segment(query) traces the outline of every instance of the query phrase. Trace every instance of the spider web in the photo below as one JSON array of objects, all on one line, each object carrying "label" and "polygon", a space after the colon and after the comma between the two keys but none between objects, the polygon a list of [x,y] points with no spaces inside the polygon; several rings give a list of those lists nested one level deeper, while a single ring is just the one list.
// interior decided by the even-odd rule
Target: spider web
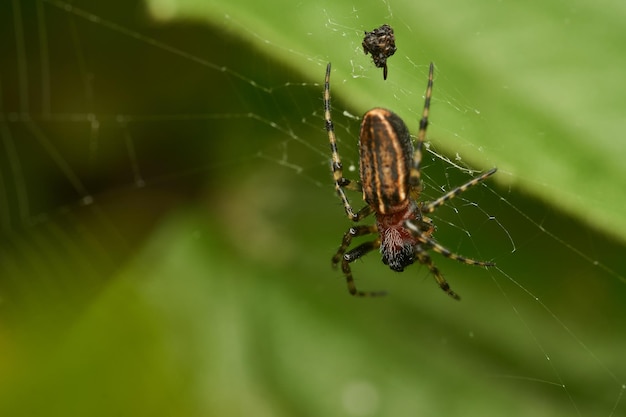
[{"label": "spider web", "polygon": [[[76,409],[89,412],[100,400],[92,391],[112,391],[115,404],[136,404],[113,389],[89,390],[74,382],[90,374],[128,380],[134,393],[153,394],[167,380],[162,400],[194,414],[244,410],[273,415],[316,409],[318,414],[379,415],[431,411],[435,414],[482,414],[616,416],[624,413],[625,370],[622,359],[624,274],[619,245],[565,215],[490,180],[452,200],[433,215],[437,240],[456,253],[498,263],[490,270],[458,265],[433,253],[433,258],[463,302],[455,304],[442,295],[425,267],[413,266],[399,276],[388,270],[374,253],[352,267],[358,285],[364,289],[387,289],[392,294],[384,300],[355,300],[348,297],[340,272],[329,269],[330,258],[348,224],[338,199],[333,195],[321,97],[325,59],[290,50],[318,67],[318,81],[309,79],[235,38],[230,30],[193,23],[155,24],[141,4],[110,5],[81,2],[12,0],[1,5],[3,66],[0,70],[0,287],[3,310],[1,344],[12,365],[3,365],[2,389],[13,395],[0,406],[15,412],[35,386],[42,401],[28,406],[40,411],[52,406],[46,399],[82,397]],[[432,200],[480,172],[463,158],[466,152],[480,148],[465,131],[437,120],[439,110],[467,119],[490,123],[443,68],[437,69],[428,146],[423,160],[424,200]],[[331,78],[333,113],[340,153],[348,176],[357,177],[356,143],[361,116],[335,96],[347,82],[371,82],[382,75],[360,49],[360,33],[369,27],[354,10],[347,25],[328,12],[320,27],[354,39],[351,54],[351,79]],[[428,64],[411,58],[415,82],[408,86],[393,84],[393,56],[389,62],[389,96],[372,105],[392,108],[409,99],[413,115],[420,115]],[[438,150],[435,135],[454,136],[461,145],[453,156]],[[382,2],[388,19],[394,20],[392,3]],[[246,26],[234,16],[227,16],[232,28]],[[112,356],[93,347],[115,345]],[[52,407],[62,415],[68,405],[61,401]],[[250,32],[262,41],[280,48],[275,41]],[[127,371],[109,371],[111,360]],[[355,206],[361,205],[359,195],[350,195]]]}]

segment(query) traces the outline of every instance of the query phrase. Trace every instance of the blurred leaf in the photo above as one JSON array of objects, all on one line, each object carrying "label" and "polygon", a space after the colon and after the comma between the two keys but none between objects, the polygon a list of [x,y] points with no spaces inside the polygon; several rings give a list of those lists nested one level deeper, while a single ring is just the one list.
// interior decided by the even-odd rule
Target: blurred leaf
[{"label": "blurred leaf", "polygon": [[[554,379],[536,346],[515,317],[503,313],[496,318],[469,297],[463,305],[447,299],[430,280],[420,284],[438,297],[395,294],[390,298],[365,303],[340,291],[328,291],[332,282],[317,261],[315,269],[300,260],[275,269],[236,255],[212,234],[213,227],[205,221],[203,213],[184,212],[165,223],[138,257],[115,277],[58,345],[43,344],[34,362],[20,363],[21,377],[4,387],[0,414],[14,416],[120,415],[149,416],[212,415],[292,416],[297,415],[490,415],[527,416],[527,404],[533,405],[533,416],[555,416],[579,406],[603,414],[607,406],[595,391],[617,395],[599,379],[592,394],[587,378],[578,377],[579,366],[559,370],[571,393],[586,392],[590,398],[583,404],[578,394],[573,408],[563,390],[526,390],[525,375],[540,376],[539,387]],[[535,327],[543,318],[530,312],[525,316],[543,343],[557,343],[559,354],[557,360],[567,357],[597,373],[577,344],[567,342],[562,328]],[[616,363],[606,363],[613,368],[619,366],[619,344],[608,343]],[[489,305],[496,311],[506,311],[506,300],[500,296]],[[513,376],[508,374],[519,362],[526,365]],[[318,260],[322,254],[314,253],[311,259]],[[459,414],[460,403],[467,407]]]}]

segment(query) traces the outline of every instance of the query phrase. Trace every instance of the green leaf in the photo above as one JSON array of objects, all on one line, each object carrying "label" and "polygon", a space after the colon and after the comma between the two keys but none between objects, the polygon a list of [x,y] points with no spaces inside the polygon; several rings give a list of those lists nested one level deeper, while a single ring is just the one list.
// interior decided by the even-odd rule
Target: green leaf
[{"label": "green leaf", "polygon": [[[620,159],[626,154],[626,140],[622,139],[626,105],[623,73],[626,63],[623,47],[626,37],[624,5],[617,1],[591,3],[580,0],[565,4],[558,0],[521,2],[465,1],[417,2],[410,0],[366,3],[323,0],[311,2],[238,0],[228,1],[181,0],[165,2],[154,0],[148,2],[154,15],[162,19],[194,19],[206,21],[226,32],[255,44],[259,51],[301,72],[309,80],[322,83],[326,61],[333,63],[332,84],[333,98],[347,104],[355,114],[361,114],[369,108],[379,106],[391,108],[407,121],[415,133],[421,108],[428,62],[437,64],[429,139],[449,155],[457,154],[473,166],[483,169],[497,166],[500,170],[496,180],[504,186],[512,185],[622,240],[626,240],[626,195],[623,191],[626,166]],[[363,54],[360,44],[364,30],[370,30],[386,22],[394,28],[398,50],[388,61],[390,78],[383,83],[381,70],[374,67],[369,56]]]}]

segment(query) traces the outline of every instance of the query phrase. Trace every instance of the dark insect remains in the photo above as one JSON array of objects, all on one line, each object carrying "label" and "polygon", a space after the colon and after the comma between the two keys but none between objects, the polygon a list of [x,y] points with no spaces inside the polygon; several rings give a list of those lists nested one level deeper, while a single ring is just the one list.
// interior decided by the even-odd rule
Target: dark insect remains
[{"label": "dark insect remains", "polygon": [[[357,296],[372,296],[385,295],[384,291],[369,292],[357,290],[349,264],[378,248],[382,256],[382,262],[398,273],[416,261],[428,267],[441,289],[454,299],[461,299],[451,288],[440,271],[434,264],[429,254],[431,250],[449,258],[465,264],[486,267],[495,266],[492,262],[475,260],[458,255],[441,245],[432,237],[435,227],[432,220],[426,217],[452,198],[481,183],[496,172],[496,168],[489,170],[434,200],[425,202],[417,201],[422,190],[420,166],[427,127],[433,84],[434,65],[430,64],[424,108],[420,122],[415,150],[407,127],[400,117],[387,109],[375,108],[365,113],[361,125],[359,139],[360,182],[354,182],[344,177],[331,115],[330,94],[330,80],[331,66],[329,62],[326,69],[324,92],[324,117],[332,155],[331,166],[336,191],[343,204],[348,218],[357,223],[371,214],[375,215],[376,225],[354,225],[344,234],[341,245],[332,259],[332,266],[341,265],[350,294]],[[367,206],[355,212],[344,190],[361,191]],[[353,239],[365,235],[375,235],[375,239],[349,249]]]},{"label": "dark insect remains", "polygon": [[386,60],[395,53],[397,49],[395,43],[395,38],[393,29],[388,24],[384,24],[368,33],[366,30],[362,44],[365,55],[371,54],[374,63],[377,68],[383,68],[383,76],[386,81],[388,70]]}]

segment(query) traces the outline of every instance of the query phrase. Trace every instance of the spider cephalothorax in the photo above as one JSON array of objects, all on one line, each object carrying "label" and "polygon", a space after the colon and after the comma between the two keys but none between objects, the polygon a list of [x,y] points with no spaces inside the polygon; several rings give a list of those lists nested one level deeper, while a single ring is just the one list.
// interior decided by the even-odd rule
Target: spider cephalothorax
[{"label": "spider cephalothorax", "polygon": [[[416,261],[428,267],[443,290],[455,299],[461,298],[452,291],[441,273],[432,261],[428,253],[431,249],[447,257],[467,264],[487,267],[494,266],[492,262],[478,261],[455,254],[438,243],[431,237],[434,230],[431,220],[425,216],[450,199],[485,180],[496,172],[494,168],[450,191],[432,202],[417,202],[421,189],[421,178],[420,167],[432,92],[434,67],[431,62],[424,107],[414,150],[408,129],[399,116],[386,109],[374,108],[363,116],[359,138],[360,182],[356,183],[344,178],[330,113],[330,64],[327,64],[324,93],[324,105],[326,125],[332,154],[331,166],[337,194],[343,202],[346,213],[351,220],[357,222],[374,212],[376,219],[376,226],[361,225],[352,227],[345,233],[340,247],[332,259],[333,265],[341,264],[351,295],[383,295],[385,292],[369,292],[357,291],[349,264],[375,249],[380,248],[383,263],[395,271],[401,271]],[[362,191],[366,206],[355,214],[345,193],[345,189]],[[379,235],[375,240],[363,243],[348,251],[352,238],[369,234]]]}]

